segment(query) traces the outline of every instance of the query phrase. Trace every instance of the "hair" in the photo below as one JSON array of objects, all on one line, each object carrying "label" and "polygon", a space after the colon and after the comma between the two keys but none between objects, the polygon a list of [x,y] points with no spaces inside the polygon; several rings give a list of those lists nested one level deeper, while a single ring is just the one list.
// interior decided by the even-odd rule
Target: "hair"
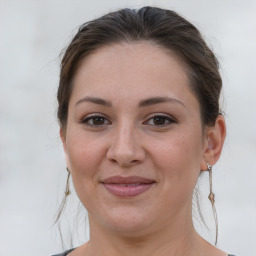
[{"label": "hair", "polygon": [[[60,127],[65,131],[67,123],[69,101],[72,93],[74,77],[82,61],[89,55],[93,53],[102,47],[120,43],[133,43],[147,41],[170,51],[177,55],[185,65],[190,84],[191,90],[198,100],[200,106],[202,126],[214,126],[217,117],[220,113],[219,104],[219,99],[222,86],[222,80],[219,71],[219,64],[213,52],[207,45],[202,36],[196,27],[188,21],[173,11],[154,7],[144,7],[140,9],[123,9],[109,13],[97,19],[87,22],[80,26],[77,33],[68,46],[63,52],[63,57],[61,62],[59,86],[57,94],[58,104],[58,110],[57,114]],[[198,202],[198,192],[196,187],[195,193],[200,219],[204,222]],[[61,206],[56,222],[58,221],[65,204],[66,196]]]},{"label": "hair", "polygon": [[220,112],[219,107],[219,100],[222,84],[222,80],[219,71],[219,65],[217,60],[210,48],[206,44],[197,28],[185,19],[173,11],[152,7],[144,7],[138,10],[132,9],[122,9],[105,15],[99,18],[85,23],[81,25],[77,33],[65,51],[61,62],[59,86],[57,94],[58,104],[58,111],[57,115],[61,128],[65,129],[67,121],[69,100],[72,92],[73,86],[72,82],[81,63],[86,57],[104,46],[126,42],[130,43],[144,41],[148,41],[173,52],[180,57],[189,69],[188,75],[191,88],[198,100],[200,105],[202,124],[211,126],[214,125],[217,117]]}]

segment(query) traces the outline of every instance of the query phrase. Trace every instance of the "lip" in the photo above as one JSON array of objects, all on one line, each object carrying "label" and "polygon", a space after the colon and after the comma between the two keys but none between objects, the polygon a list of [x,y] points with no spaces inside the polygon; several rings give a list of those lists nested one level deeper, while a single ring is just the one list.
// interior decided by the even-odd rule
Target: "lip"
[{"label": "lip", "polygon": [[123,197],[132,197],[136,196],[145,192],[149,189],[156,183],[154,180],[143,177],[137,176],[130,176],[126,177],[122,176],[111,176],[111,177],[104,179],[101,183],[103,184],[107,191],[116,196]]}]

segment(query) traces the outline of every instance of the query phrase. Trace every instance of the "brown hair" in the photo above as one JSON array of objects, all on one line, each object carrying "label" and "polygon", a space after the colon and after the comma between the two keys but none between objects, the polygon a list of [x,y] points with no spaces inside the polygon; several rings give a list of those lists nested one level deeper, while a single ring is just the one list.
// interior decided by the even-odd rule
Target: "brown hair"
[{"label": "brown hair", "polygon": [[189,68],[188,75],[190,79],[191,88],[200,103],[201,115],[203,125],[214,125],[219,112],[219,98],[222,85],[222,81],[218,70],[219,68],[218,62],[213,53],[206,44],[196,27],[173,11],[152,7],[144,7],[138,10],[124,9],[110,13],[92,21],[83,24],[65,51],[62,60],[61,65],[59,85],[57,96],[58,100],[58,119],[61,127],[65,129],[67,120],[69,100],[72,92],[72,81],[81,62],[84,58],[101,47],[112,44],[124,42],[149,41],[172,51],[178,55]]}]

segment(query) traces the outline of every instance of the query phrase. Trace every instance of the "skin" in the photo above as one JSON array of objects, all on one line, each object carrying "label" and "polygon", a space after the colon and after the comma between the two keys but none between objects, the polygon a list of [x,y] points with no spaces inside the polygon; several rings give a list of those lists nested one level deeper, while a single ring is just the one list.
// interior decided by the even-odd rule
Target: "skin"
[{"label": "skin", "polygon": [[[125,43],[102,47],[85,59],[80,66],[73,81],[73,90],[69,104],[67,126],[60,131],[67,162],[78,197],[88,211],[90,226],[90,241],[72,252],[68,255],[112,255],[154,256],[205,255],[215,256],[228,255],[208,243],[197,234],[193,227],[191,211],[192,205],[192,194],[201,170],[207,170],[207,163],[213,164],[219,159],[225,136],[225,123],[222,115],[217,118],[215,126],[203,128],[200,116],[200,105],[190,88],[185,66],[179,58],[173,53],[148,42],[139,42],[135,43]],[[114,175],[128,176],[135,175],[152,179],[157,182],[147,191],[137,196],[129,198],[120,198],[108,192],[100,182],[104,179]],[[152,101],[142,106],[142,101],[157,97],[167,97],[172,100],[153,104]],[[99,98],[108,102],[108,106],[103,104],[88,97]],[[101,118],[91,117],[94,113]],[[153,117],[158,114],[160,121]]]}]

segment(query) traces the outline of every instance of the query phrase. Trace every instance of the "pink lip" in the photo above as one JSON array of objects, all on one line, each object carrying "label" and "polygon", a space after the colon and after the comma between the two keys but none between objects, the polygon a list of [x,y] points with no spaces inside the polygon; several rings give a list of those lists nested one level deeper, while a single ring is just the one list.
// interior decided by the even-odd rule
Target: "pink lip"
[{"label": "pink lip", "polygon": [[101,182],[107,190],[108,191],[113,194],[120,197],[132,197],[140,194],[148,190],[152,185],[156,183],[155,181],[150,179],[138,176],[131,176],[127,177],[119,176],[113,176],[105,179]]}]

